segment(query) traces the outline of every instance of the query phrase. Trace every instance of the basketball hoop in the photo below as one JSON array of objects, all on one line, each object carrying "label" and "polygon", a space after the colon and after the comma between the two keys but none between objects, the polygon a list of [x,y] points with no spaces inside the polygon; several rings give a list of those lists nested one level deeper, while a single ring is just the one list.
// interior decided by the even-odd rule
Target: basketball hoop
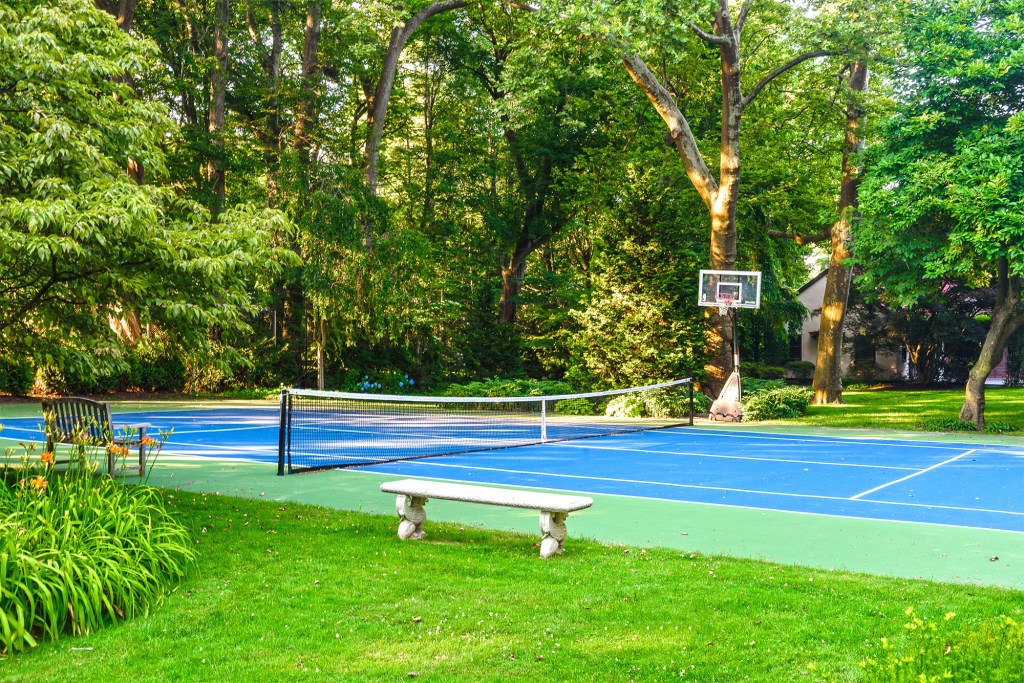
[{"label": "basketball hoop", "polygon": [[730,292],[719,292],[715,298],[720,315],[725,316],[730,308],[735,308],[736,299],[735,295]]}]

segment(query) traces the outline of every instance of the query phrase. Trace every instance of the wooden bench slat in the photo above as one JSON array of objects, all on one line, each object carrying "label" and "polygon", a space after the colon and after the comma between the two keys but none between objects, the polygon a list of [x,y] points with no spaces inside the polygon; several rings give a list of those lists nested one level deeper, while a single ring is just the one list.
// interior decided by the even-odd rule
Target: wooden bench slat
[{"label": "wooden bench slat", "polygon": [[[143,441],[149,424],[137,424],[128,426],[134,431],[131,436],[115,433],[109,404],[89,399],[73,397],[54,399],[43,399],[42,404],[47,440],[47,450],[53,451],[56,443],[72,444],[85,440],[85,445],[106,446],[112,443],[124,446],[138,446],[139,462],[139,476],[144,476],[146,457],[148,447]],[[116,459],[112,452],[108,452],[106,456],[109,474],[114,475]],[[70,461],[60,460],[56,463],[65,463]]]}]

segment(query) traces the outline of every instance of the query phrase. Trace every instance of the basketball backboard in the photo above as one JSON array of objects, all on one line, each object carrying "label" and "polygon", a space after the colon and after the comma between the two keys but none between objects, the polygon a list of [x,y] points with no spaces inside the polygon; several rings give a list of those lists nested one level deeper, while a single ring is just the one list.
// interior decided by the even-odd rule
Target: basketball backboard
[{"label": "basketball backboard", "polygon": [[700,270],[699,305],[704,306],[748,308],[760,308],[761,280],[761,272],[755,271]]}]

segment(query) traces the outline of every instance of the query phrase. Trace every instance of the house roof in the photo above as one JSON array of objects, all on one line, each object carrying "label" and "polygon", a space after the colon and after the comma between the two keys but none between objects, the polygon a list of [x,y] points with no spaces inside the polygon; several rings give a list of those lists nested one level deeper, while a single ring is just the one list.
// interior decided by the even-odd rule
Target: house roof
[{"label": "house roof", "polygon": [[798,290],[798,294],[803,292],[812,286],[826,276],[828,272],[828,267],[819,274],[810,280],[805,284]]}]

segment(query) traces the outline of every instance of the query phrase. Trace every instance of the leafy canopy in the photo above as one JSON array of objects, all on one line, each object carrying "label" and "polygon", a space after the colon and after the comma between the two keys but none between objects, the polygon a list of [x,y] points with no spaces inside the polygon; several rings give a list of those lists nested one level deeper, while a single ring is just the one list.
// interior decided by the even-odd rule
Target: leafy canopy
[{"label": "leafy canopy", "polygon": [[[165,170],[162,148],[177,130],[164,105],[136,97],[125,74],[145,74],[153,68],[156,49],[150,41],[134,39],[119,29],[111,16],[95,8],[90,0],[18,0],[0,3],[0,88],[5,94],[0,117],[0,349],[59,364],[102,348],[99,357],[116,358],[117,340],[108,322],[133,308],[142,323],[153,322],[185,343],[202,344],[210,326],[235,327],[249,308],[256,270],[274,271],[274,253],[269,244],[271,230],[286,227],[280,215],[236,206],[212,225],[207,211],[178,197],[170,186],[160,183]],[[130,159],[144,167],[149,183],[140,185],[125,172]]]}]

